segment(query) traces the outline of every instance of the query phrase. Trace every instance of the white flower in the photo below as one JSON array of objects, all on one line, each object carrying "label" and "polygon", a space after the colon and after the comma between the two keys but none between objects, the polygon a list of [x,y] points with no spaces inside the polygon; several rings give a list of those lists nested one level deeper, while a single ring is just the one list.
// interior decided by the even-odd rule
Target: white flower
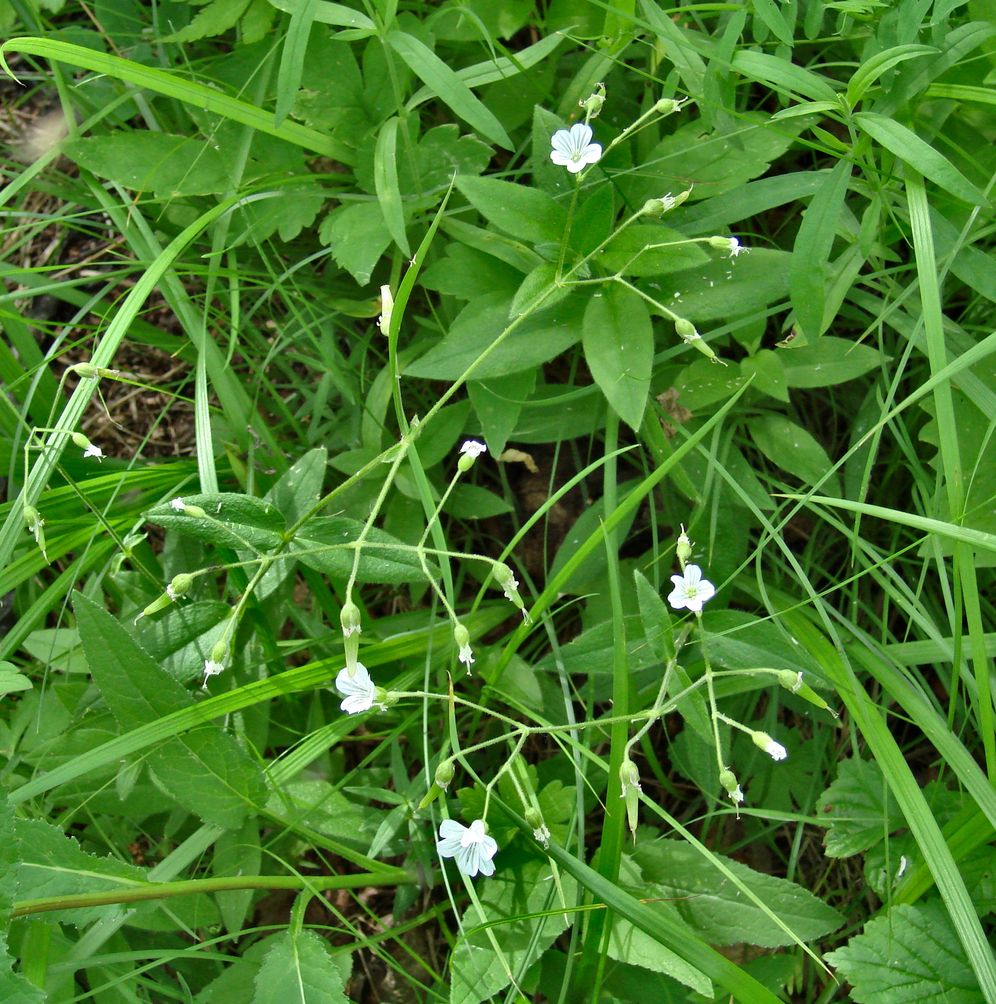
[{"label": "white flower", "polygon": [[460,872],[472,878],[479,874],[486,876],[494,875],[495,867],[492,860],[498,849],[496,841],[487,834],[483,820],[477,819],[468,828],[453,820],[442,820],[439,832],[440,838],[437,842],[437,850],[441,857],[454,857]]},{"label": "white flower", "polygon": [[518,597],[517,591],[519,583],[511,573],[506,580],[502,584],[505,597],[511,602],[515,602]]},{"label": "white flower", "polygon": [[459,452],[474,459],[483,454],[486,450],[485,444],[474,440],[467,440],[462,445]]},{"label": "white flower", "polygon": [[753,742],[776,761],[780,761],[786,759],[787,755],[787,751],[785,747],[776,741],[768,734],[762,731],[756,731],[751,733]]},{"label": "white flower", "polygon": [[357,661],[354,675],[350,675],[348,668],[344,668],[338,673],[335,683],[336,688],[345,698],[341,703],[340,708],[350,714],[361,713],[369,710],[376,705],[382,709],[387,706],[378,700],[377,688],[373,682],[366,667]]},{"label": "white flower", "polygon": [[675,610],[686,608],[696,613],[701,612],[704,603],[715,595],[715,588],[711,582],[702,578],[702,573],[700,567],[694,564],[687,564],[682,575],[671,575],[674,588],[668,597],[668,601]]},{"label": "white flower", "polygon": [[551,833],[545,824],[543,824],[533,830],[533,836],[544,848],[548,848],[551,836]]},{"label": "white flower", "polygon": [[212,659],[207,659],[204,664],[204,677],[202,687],[206,690],[208,680],[215,675],[219,675],[224,671],[225,667],[223,663]]},{"label": "white flower", "polygon": [[98,461],[102,461],[103,457],[104,456],[100,447],[90,442],[85,449],[83,455],[84,459],[91,457],[95,457]]},{"label": "white flower", "polygon": [[570,173],[576,174],[583,170],[587,165],[596,163],[602,155],[602,145],[592,142],[592,130],[586,123],[576,123],[568,130],[558,130],[551,139],[552,146],[551,159],[554,164],[566,167]]},{"label": "white flower", "polygon": [[729,240],[728,253],[731,258],[736,258],[739,254],[749,253],[749,249],[741,246],[737,238],[731,237]]},{"label": "white flower", "polygon": [[178,497],[171,500],[169,504],[172,509],[176,511],[180,512],[184,511],[185,507],[185,503],[183,499]]},{"label": "white flower", "polygon": [[458,660],[463,663],[469,668],[474,662],[474,658],[471,646],[468,643],[460,647],[458,656]]},{"label": "white flower", "polygon": [[744,802],[744,797],[741,786],[738,784],[733,790],[728,792],[728,795],[737,807]]}]

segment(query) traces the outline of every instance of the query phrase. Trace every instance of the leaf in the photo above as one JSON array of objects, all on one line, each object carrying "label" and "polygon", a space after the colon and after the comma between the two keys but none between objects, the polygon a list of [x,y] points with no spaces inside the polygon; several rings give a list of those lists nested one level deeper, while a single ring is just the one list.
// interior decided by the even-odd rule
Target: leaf
[{"label": "leaf", "polygon": [[623,919],[614,917],[607,952],[608,957],[620,962],[665,974],[689,987],[708,999],[714,996],[713,984],[706,976],[675,953]]},{"label": "leaf", "polygon": [[836,93],[826,78],[786,59],[747,49],[742,49],[736,53],[732,61],[733,68],[747,77],[768,85],[773,89],[787,95],[800,95],[814,100],[835,101]]},{"label": "leaf", "polygon": [[825,852],[828,857],[847,857],[867,850],[904,825],[904,820],[886,784],[881,770],[875,762],[850,758],[839,762],[837,778],[822,794],[817,803],[816,820],[828,829],[824,838]]},{"label": "leaf", "polygon": [[480,422],[484,437],[492,454],[497,456],[501,454],[515,429],[524,404],[531,396],[537,377],[537,368],[531,368],[517,373],[484,381],[468,381],[467,390],[475,412]]},{"label": "leaf", "polygon": [[456,182],[457,188],[488,222],[514,237],[530,243],[560,243],[566,223],[565,209],[547,194],[537,189],[496,179],[460,176]]},{"label": "leaf", "polygon": [[393,116],[384,123],[378,135],[374,155],[374,175],[377,200],[383,214],[386,226],[393,239],[407,258],[411,256],[410,246],[405,232],[404,213],[399,186],[396,153],[399,119]]},{"label": "leaf", "polygon": [[205,141],[188,136],[134,130],[74,140],[64,144],[63,153],[82,167],[101,177],[138,192],[152,192],[156,198],[167,199],[224,193],[230,184],[229,169],[221,152]]},{"label": "leaf", "polygon": [[859,377],[880,367],[883,357],[879,350],[871,346],[828,335],[822,337],[815,344],[796,347],[794,342],[777,351],[783,366],[788,387],[809,388],[837,385]]},{"label": "leaf", "polygon": [[854,109],[862,99],[867,90],[878,78],[901,62],[924,55],[936,55],[939,51],[934,47],[918,44],[904,44],[889,48],[875,54],[863,62],[853,74],[847,85],[846,96],[849,106]]},{"label": "leaf", "polygon": [[471,365],[477,363],[471,374],[476,381],[530,370],[562,353],[581,339],[583,298],[573,295],[554,308],[541,310],[522,321],[497,347],[491,350],[497,338],[509,325],[510,300],[503,293],[482,296],[471,302],[461,311],[443,340],[405,368],[405,375],[427,379],[457,380]]},{"label": "leaf", "polygon": [[210,0],[194,18],[190,23],[174,34],[165,36],[163,42],[186,43],[220,35],[234,27],[249,4],[249,0]]},{"label": "leaf", "polygon": [[[332,2],[328,0],[318,0],[313,17],[316,22],[350,28],[367,30],[372,32],[376,30],[376,24],[366,15],[341,4]],[[272,5],[282,11],[293,14],[301,4],[301,0],[268,0]]]},{"label": "leaf", "polygon": [[[288,553],[294,555],[302,564],[315,569],[337,580],[346,580],[352,571],[354,550],[349,544],[359,538],[364,525],[361,521],[342,516],[312,518],[296,535],[288,548]],[[392,584],[424,580],[424,574],[417,555],[396,538],[375,526],[367,534],[365,541],[373,546],[363,549],[357,575],[358,581]]]},{"label": "leaf", "polygon": [[319,231],[320,240],[331,247],[336,262],[353,276],[361,286],[369,283],[373,269],[391,243],[391,236],[386,226],[382,212],[376,201],[349,204],[332,211],[323,222]]},{"label": "leaf", "polygon": [[[748,427],[755,444],[766,457],[779,467],[809,484],[814,485],[824,479],[831,466],[830,460],[825,450],[811,434],[786,416],[769,414],[752,419]],[[838,477],[835,473],[823,481],[822,487],[830,494],[839,495]]]},{"label": "leaf", "polygon": [[[154,779],[169,797],[207,821],[227,829],[240,825],[248,806],[261,803],[265,788],[259,769],[234,738],[213,724],[170,739],[149,753],[148,762]],[[74,604],[82,644],[94,680],[110,710],[123,729],[130,730],[192,705],[189,693],[164,670],[107,611],[77,593]]]},{"label": "leaf", "polygon": [[638,431],[642,421],[649,391],[654,351],[654,336],[649,314],[644,301],[634,293],[620,286],[612,285],[602,295],[596,293],[589,301],[583,320],[583,344],[586,362],[593,377],[613,409],[634,431]]},{"label": "leaf", "polygon": [[988,203],[986,197],[945,157],[911,130],[893,119],[872,112],[861,112],[851,116],[856,125],[902,161],[949,193],[973,205],[984,206]]},{"label": "leaf", "polygon": [[184,501],[189,505],[199,506],[206,512],[206,516],[195,516],[173,509],[169,503],[164,503],[148,511],[145,516],[149,521],[201,541],[221,546],[258,552],[270,552],[282,543],[286,525],[278,510],[270,503],[254,497],[235,493],[211,493],[185,496]]},{"label": "leaf", "polygon": [[459,484],[452,492],[445,507],[446,512],[459,519],[484,519],[512,512],[513,508],[509,502],[483,487],[471,484]]},{"label": "leaf", "polygon": [[916,906],[901,904],[866,924],[863,933],[850,939],[846,946],[830,953],[825,957],[852,986],[850,998],[858,1004],[917,1004],[924,1001],[943,1001],[947,1004],[975,1004],[982,999],[982,992],[944,906],[936,900]]},{"label": "leaf", "polygon": [[771,350],[762,349],[753,355],[741,360],[740,369],[745,379],[753,378],[753,388],[787,404],[789,400],[788,388],[781,357]]},{"label": "leaf", "polygon": [[343,978],[324,941],[310,930],[287,931],[275,938],[256,976],[252,1004],[350,1004],[345,994]]},{"label": "leaf", "polygon": [[501,124],[491,111],[478,99],[458,75],[430,49],[413,36],[395,29],[388,32],[385,40],[401,57],[409,67],[430,89],[433,93],[457,115],[488,139],[507,150],[513,150],[514,146]]},{"label": "leaf", "polygon": [[760,19],[778,40],[790,48],[794,43],[793,32],[789,25],[781,8],[772,0],[750,0],[755,16]]},{"label": "leaf", "polygon": [[641,277],[654,276],[676,272],[710,261],[709,256],[697,245],[684,243],[687,237],[678,231],[663,226],[634,224],[619,233],[610,240],[604,251],[597,256],[598,265],[609,272]]},{"label": "leaf", "polygon": [[[645,883],[650,883],[655,893],[667,899],[669,908],[679,915],[709,943],[728,945],[742,942],[769,948],[794,944],[789,935],[729,880],[725,880],[700,852],[683,841],[665,839],[641,845],[633,852],[633,859],[640,868]],[[836,930],[844,921],[841,915],[803,887],[787,880],[759,872],[722,855],[713,856],[726,867],[802,941],[810,941]]]},{"label": "leaf", "polygon": [[14,665],[5,661],[0,663],[0,696],[10,693],[23,691],[32,689],[33,684],[29,678],[19,673]]},{"label": "leaf", "polygon": [[804,334],[815,338],[824,332],[825,296],[824,268],[827,263],[843,208],[850,178],[851,166],[847,160],[840,160],[832,170],[806,210],[794,244],[790,269],[790,298],[799,326]]},{"label": "leaf", "polygon": [[[451,979],[450,1004],[477,1004],[496,994],[511,982],[506,966],[514,973],[523,974],[569,925],[564,913],[554,909],[559,903],[555,883],[547,878],[550,873],[549,864],[534,861],[503,871],[501,867],[499,854],[496,875],[477,886],[484,918],[473,905],[468,908],[460,922],[464,933],[451,958]],[[504,958],[498,956],[480,924],[492,920],[503,921],[495,933]],[[567,904],[574,902],[575,882],[566,876],[561,881]],[[554,911],[546,916],[523,916],[548,911]]]},{"label": "leaf", "polygon": [[282,515],[289,526],[304,516],[318,501],[323,484],[328,462],[328,450],[323,446],[312,449],[299,458],[280,478],[267,493],[265,501],[273,504]]},{"label": "leaf", "polygon": [[290,21],[282,49],[277,81],[275,116],[275,123],[278,127],[288,115],[292,107],[303,77],[305,57],[312,26],[318,7],[318,0],[297,0]]}]

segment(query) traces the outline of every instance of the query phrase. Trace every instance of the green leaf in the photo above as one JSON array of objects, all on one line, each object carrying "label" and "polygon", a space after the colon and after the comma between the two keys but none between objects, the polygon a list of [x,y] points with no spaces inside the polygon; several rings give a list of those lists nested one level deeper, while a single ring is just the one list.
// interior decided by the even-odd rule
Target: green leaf
[{"label": "green leaf", "polygon": [[824,327],[825,295],[824,268],[827,264],[848,189],[851,167],[849,161],[841,160],[833,169],[802,215],[803,219],[795,240],[790,271],[790,298],[799,326],[803,333],[814,338],[822,334]]},{"label": "green leaf", "polygon": [[306,930],[294,930],[278,936],[265,956],[255,979],[255,991],[251,1004],[349,1004],[340,970],[330,955],[327,944],[313,932]]},{"label": "green leaf", "polygon": [[0,663],[0,696],[10,693],[23,691],[32,689],[33,684],[29,678],[19,673],[14,665],[5,661]]},{"label": "green leaf", "polygon": [[[675,912],[710,944],[733,944],[743,942],[768,948],[794,944],[789,935],[731,882],[720,880],[715,867],[698,851],[682,840],[659,840],[639,846],[633,853],[633,859],[642,871],[642,878],[659,895],[668,900],[667,908]],[[787,880],[759,872],[722,855],[713,856],[726,867],[802,941],[814,940],[835,930],[844,922],[841,915],[803,887]]]},{"label": "green leaf", "polygon": [[759,18],[779,41],[790,47],[794,44],[793,32],[789,25],[781,8],[772,0],[751,0],[751,5],[754,10],[755,16]]},{"label": "green leaf", "polygon": [[786,59],[747,49],[742,49],[736,53],[732,61],[733,68],[747,77],[768,85],[775,90],[787,95],[800,95],[814,100],[835,101],[836,92],[827,79]]},{"label": "green leaf", "polygon": [[179,31],[163,38],[163,42],[186,43],[220,35],[234,27],[249,4],[249,0],[210,0],[198,13],[191,22]]},{"label": "green leaf", "polygon": [[974,185],[945,157],[911,130],[893,119],[872,112],[860,112],[851,117],[856,125],[902,161],[949,193],[973,205],[983,206],[987,204],[986,196]]},{"label": "green leaf", "polygon": [[607,952],[608,957],[617,961],[668,975],[708,999],[712,999],[714,994],[713,984],[706,976],[675,953],[627,921],[614,917]]},{"label": "green leaf", "polygon": [[382,211],[376,201],[351,204],[339,207],[327,216],[320,227],[319,236],[322,242],[331,246],[334,260],[353,276],[358,284],[365,285],[369,282],[374,268],[390,244],[391,236],[387,229]]},{"label": "green leaf", "polygon": [[82,167],[101,177],[138,192],[151,192],[160,200],[225,192],[230,183],[229,169],[221,152],[205,141],[188,136],[134,130],[69,141],[63,148],[64,153]]},{"label": "green leaf", "polygon": [[533,309],[534,304],[542,301],[544,309],[550,308],[570,294],[571,290],[566,286],[557,284],[557,267],[552,263],[543,263],[527,275],[515,293],[509,311],[509,317],[514,318]]},{"label": "green leaf", "polygon": [[830,857],[847,857],[869,849],[903,825],[903,817],[884,780],[881,769],[875,762],[850,758],[840,762],[836,780],[823,792],[817,803],[816,819],[828,829],[824,839],[826,855]]},{"label": "green leaf", "polygon": [[851,939],[846,946],[828,954],[826,958],[851,985],[851,999],[858,1004],[917,1004],[924,1001],[943,1001],[947,1004],[976,1004],[983,999],[982,992],[944,906],[937,900],[919,905],[898,905],[866,924],[863,933]]},{"label": "green leaf", "polygon": [[785,403],[789,400],[788,387],[781,357],[772,350],[763,349],[744,359],[740,363],[741,372],[746,380],[753,376],[753,388]]},{"label": "green leaf", "polygon": [[377,138],[374,156],[374,175],[377,198],[388,230],[397,245],[408,258],[412,255],[405,231],[404,213],[399,186],[396,156],[397,136],[399,121],[398,117],[392,117],[383,124]]},{"label": "green leaf", "polygon": [[471,484],[459,484],[452,492],[445,507],[446,512],[459,519],[484,519],[512,512],[513,508],[509,502],[483,487]]},{"label": "green leaf", "polygon": [[[328,0],[319,0],[315,8],[314,18],[316,22],[350,28],[364,29],[372,32],[376,30],[376,25],[367,15],[341,4],[332,2]],[[268,0],[272,5],[282,11],[293,14],[301,4],[301,0]]]},{"label": "green leaf", "polygon": [[[288,547],[288,552],[303,564],[338,580],[347,580],[353,567],[354,549],[348,545],[359,538],[364,525],[361,521],[343,516],[313,518],[298,532]],[[357,573],[358,581],[393,584],[424,580],[424,574],[416,554],[411,550],[405,550],[401,541],[374,526],[367,534],[365,540],[371,547],[363,549]]]},{"label": "green leaf", "polygon": [[235,493],[214,493],[184,496],[186,504],[200,506],[206,512],[206,516],[193,516],[173,509],[169,503],[164,503],[148,511],[145,516],[149,521],[201,541],[221,546],[260,552],[271,551],[282,543],[286,526],[282,517],[273,504],[254,497]]},{"label": "green leaf", "polygon": [[[265,787],[258,767],[232,736],[211,725],[172,738],[149,753],[148,762],[154,780],[169,797],[207,821],[226,828],[240,825],[248,806],[261,803]],[[188,692],[167,673],[108,612],[77,593],[74,604],[82,644],[94,680],[110,710],[123,729],[133,729],[190,706],[193,702]]]},{"label": "green leaf", "polygon": [[583,297],[573,295],[554,308],[541,310],[522,321],[498,346],[492,349],[497,338],[509,325],[510,299],[497,292],[471,301],[461,312],[442,341],[404,369],[406,375],[420,378],[453,380],[459,378],[473,364],[477,363],[471,375],[479,380],[530,370],[562,353],[581,339]]},{"label": "green leaf", "polygon": [[795,347],[795,342],[778,351],[788,386],[798,388],[833,386],[859,377],[880,367],[882,362],[882,354],[872,346],[832,336],[823,336],[816,344]]},{"label": "green leaf", "polygon": [[596,293],[588,303],[583,322],[583,344],[586,362],[593,377],[613,409],[634,431],[638,431],[642,421],[649,391],[654,351],[653,329],[645,302],[633,292],[613,284],[602,294]]},{"label": "green leaf", "polygon": [[305,57],[312,26],[318,7],[318,0],[298,0],[293,11],[282,49],[277,81],[277,88],[275,114],[275,124],[279,126],[291,110],[303,77]]},{"label": "green leaf", "polygon": [[563,236],[566,220],[565,209],[545,193],[537,189],[496,179],[460,176],[456,182],[457,188],[480,214],[494,226],[516,238],[531,243],[559,243]]},{"label": "green leaf", "polygon": [[328,463],[328,451],[324,446],[312,449],[299,458],[281,477],[266,495],[265,501],[273,504],[282,515],[289,526],[309,512],[319,499]]},{"label": "green leaf", "polygon": [[[755,444],[767,458],[779,467],[799,478],[807,484],[815,484],[825,477],[831,466],[830,460],[825,450],[810,433],[784,415],[768,414],[752,419],[747,425]],[[833,488],[833,494],[839,494],[839,477],[834,473],[822,483],[828,492]]]},{"label": "green leaf", "polygon": [[467,385],[468,394],[481,425],[484,437],[493,455],[500,455],[516,427],[525,402],[529,399],[536,384],[537,368],[531,368],[517,373],[482,381],[469,381]]},{"label": "green leaf", "polygon": [[612,238],[602,253],[597,256],[597,265],[610,273],[616,273],[640,277],[653,276],[676,272],[710,261],[709,257],[698,245],[684,243],[687,239],[685,235],[676,230],[658,225],[633,224]]},{"label": "green leaf", "polygon": [[392,30],[387,33],[385,40],[401,57],[409,67],[437,97],[457,115],[488,139],[507,150],[513,150],[514,146],[501,124],[491,111],[478,99],[458,75],[429,48],[412,35],[396,30]]},{"label": "green leaf", "polygon": [[[548,866],[534,861],[504,870],[500,867],[500,855],[496,874],[478,886],[483,918],[475,906],[469,906],[460,923],[464,933],[451,958],[451,981],[450,1004],[478,1004],[496,994],[511,983],[506,964],[513,973],[523,974],[569,925],[564,913],[555,909],[559,902],[554,881],[541,881],[541,875],[550,873]],[[495,934],[504,957],[498,955],[481,927],[482,921],[502,920]],[[574,902],[575,884],[571,878],[561,878],[567,904]]]},{"label": "green leaf", "polygon": [[935,47],[918,44],[905,44],[891,47],[875,54],[860,65],[847,84],[846,97],[851,108],[856,107],[868,89],[878,78],[901,62],[926,55],[936,55],[938,51]]}]

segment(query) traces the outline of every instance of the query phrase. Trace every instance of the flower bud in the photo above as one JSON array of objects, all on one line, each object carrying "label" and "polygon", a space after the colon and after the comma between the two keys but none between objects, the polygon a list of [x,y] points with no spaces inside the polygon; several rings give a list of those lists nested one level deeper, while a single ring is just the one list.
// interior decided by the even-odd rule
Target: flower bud
[{"label": "flower bud", "polygon": [[621,796],[625,801],[628,825],[631,832],[635,835],[638,818],[639,796],[642,791],[638,770],[636,766],[627,756],[623,761],[620,768]]},{"label": "flower bud", "polygon": [[719,773],[719,780],[721,785],[736,807],[739,814],[739,806],[744,800],[743,792],[733,771],[727,767]]},{"label": "flower bud", "polygon": [[27,530],[33,534],[36,543],[47,561],[47,556],[45,550],[44,520],[36,508],[30,505],[24,504],[22,511],[22,516]]},{"label": "flower bud", "polygon": [[447,759],[440,762],[436,769],[434,777],[434,782],[440,789],[445,790],[453,779],[455,772],[454,764],[452,759]]},{"label": "flower bud", "polygon": [[454,629],[454,640],[459,649],[458,656],[458,660],[466,665],[468,674],[470,673],[470,667],[474,661],[473,653],[470,643],[470,635],[468,630],[462,623],[457,623]]},{"label": "flower bud", "polygon": [[776,761],[786,760],[787,754],[786,748],[776,741],[768,734],[762,731],[752,731],[751,736],[754,744],[764,751]]},{"label": "flower bud", "polygon": [[82,450],[84,459],[92,456],[101,462],[103,458],[103,453],[99,446],[94,445],[86,436],[78,432],[74,432],[69,435],[73,443]]},{"label": "flower bud", "polygon": [[547,826],[545,825],[542,814],[534,807],[528,807],[525,812],[525,819],[533,831],[533,836],[544,848],[548,848],[551,835]]},{"label": "flower bud", "polygon": [[383,285],[380,287],[381,297],[381,314],[378,320],[378,325],[382,334],[386,337],[389,333],[393,310],[394,302],[393,296],[389,285]]},{"label": "flower bud", "polygon": [[484,444],[474,440],[466,440],[461,447],[457,466],[460,473],[466,473],[472,468],[477,457],[486,452],[486,447]]},{"label": "flower bud", "polygon": [[348,638],[354,634],[361,634],[361,618],[359,609],[351,600],[347,600],[340,613],[340,621],[344,637]]},{"label": "flower bud", "polygon": [[605,100],[606,92],[604,83],[598,82],[595,86],[595,90],[585,99],[579,101],[580,107],[584,109],[589,120],[597,117],[601,110]]},{"label": "flower bud", "polygon": [[203,508],[197,505],[185,504],[183,508],[184,514],[195,518],[207,518],[207,513]]},{"label": "flower bud", "polygon": [[661,98],[655,104],[654,111],[662,115],[670,115],[680,110],[684,102],[678,100],[666,98]]},{"label": "flower bud", "polygon": [[685,564],[692,555],[692,544],[686,533],[683,524],[676,545],[676,555],[682,569],[684,569]]},{"label": "flower bud", "polygon": [[186,595],[190,590],[194,582],[194,576],[188,573],[180,573],[173,577],[166,589],[167,594],[174,601]]},{"label": "flower bud", "polygon": [[808,685],[803,682],[803,673],[789,670],[783,670],[778,673],[779,684],[785,689],[821,709],[833,712],[827,702]]}]

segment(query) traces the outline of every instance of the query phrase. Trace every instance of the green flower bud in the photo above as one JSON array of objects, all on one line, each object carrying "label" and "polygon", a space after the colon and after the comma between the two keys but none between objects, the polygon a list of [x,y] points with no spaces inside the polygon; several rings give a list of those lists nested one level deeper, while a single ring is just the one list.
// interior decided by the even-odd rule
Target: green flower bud
[{"label": "green flower bud", "polygon": [[601,110],[605,100],[606,92],[604,83],[598,82],[595,86],[595,91],[585,99],[579,101],[579,106],[586,111],[589,120],[597,117]]},{"label": "green flower bud", "polygon": [[536,829],[543,825],[543,818],[541,813],[534,807],[528,807],[525,812],[524,815],[527,822],[531,828]]},{"label": "green flower bud", "polygon": [[778,671],[778,681],[783,688],[821,709],[833,712],[827,702],[808,685],[803,682],[803,673],[789,670]]},{"label": "green flower bud", "polygon": [[214,645],[211,652],[211,661],[218,663],[224,663],[228,655],[228,643],[226,638],[222,637]]},{"label": "green flower bud", "polygon": [[682,568],[691,556],[693,552],[691,542],[687,535],[683,526],[681,526],[681,531],[676,543],[676,556]]},{"label": "green flower bud", "polygon": [[787,756],[787,752],[784,746],[777,742],[768,733],[761,731],[753,731],[751,735],[754,744],[764,751],[776,761],[784,760]]},{"label": "green flower bud", "polygon": [[669,115],[679,111],[682,106],[683,102],[678,100],[662,98],[655,102],[654,111],[662,115]]},{"label": "green flower bud", "polygon": [[452,759],[446,759],[437,766],[434,777],[434,782],[440,789],[445,790],[453,779],[455,772],[455,768]]},{"label": "green flower bud", "polygon": [[207,518],[207,513],[202,507],[195,505],[185,504],[183,508],[183,514],[196,518]]},{"label": "green flower bud", "polygon": [[178,573],[171,581],[166,590],[167,594],[174,600],[184,596],[189,592],[194,582],[194,576],[188,573]]},{"label": "green flower bud", "polygon": [[361,618],[359,609],[351,600],[347,600],[340,613],[340,621],[344,637],[348,638],[352,635],[361,633]]},{"label": "green flower bud", "polygon": [[628,825],[631,832],[635,835],[638,819],[639,796],[642,791],[638,770],[632,761],[627,756],[623,761],[620,768],[621,796],[625,801]]},{"label": "green flower bud", "polygon": [[22,515],[26,529],[33,534],[36,543],[47,561],[47,556],[45,550],[44,520],[36,508],[27,504],[23,506]]}]

